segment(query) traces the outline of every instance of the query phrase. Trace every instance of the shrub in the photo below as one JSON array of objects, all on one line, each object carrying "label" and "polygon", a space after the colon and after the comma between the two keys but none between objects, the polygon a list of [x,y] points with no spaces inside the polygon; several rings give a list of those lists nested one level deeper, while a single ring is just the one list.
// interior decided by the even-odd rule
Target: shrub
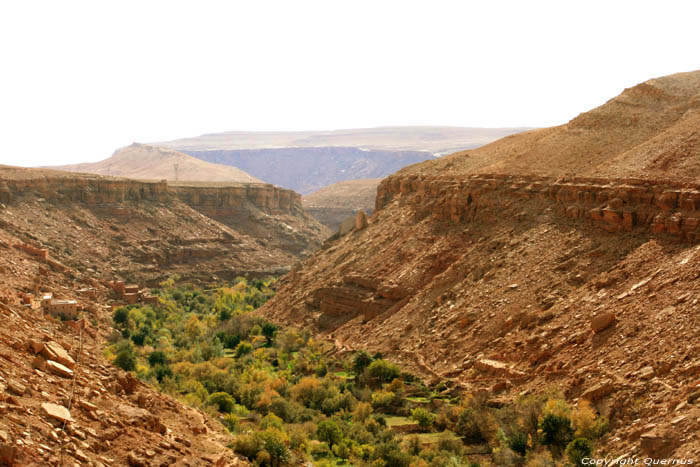
[{"label": "shrub", "polygon": [[456,426],[456,432],[462,436],[467,443],[477,444],[486,441],[484,434],[482,432],[479,421],[479,417],[480,415],[478,411],[472,408],[465,408],[459,415]]},{"label": "shrub", "polygon": [[153,373],[160,384],[165,377],[172,377],[173,375],[172,369],[166,364],[166,365],[157,364],[153,369]]},{"label": "shrub", "polygon": [[157,365],[167,365],[167,358],[164,352],[158,350],[151,353],[148,358],[149,365],[153,367]]},{"label": "shrub", "polygon": [[236,348],[236,357],[238,358],[245,355],[250,353],[252,350],[252,346],[249,342],[243,341],[244,342],[240,342]]},{"label": "shrub", "polygon": [[590,443],[587,439],[583,438],[575,438],[572,442],[567,445],[565,453],[571,462],[575,465],[580,466],[584,466],[583,459],[590,457],[592,452],[592,448]]},{"label": "shrub", "polygon": [[425,409],[420,407],[412,410],[411,413],[410,418],[418,423],[421,428],[426,429],[430,427],[433,423],[435,419],[434,415]]},{"label": "shrub", "polygon": [[571,414],[571,419],[572,427],[575,431],[574,436],[580,438],[596,439],[602,436],[607,429],[607,420],[602,417],[598,417],[591,405],[587,400],[582,400]]},{"label": "shrub", "polygon": [[515,452],[523,456],[526,454],[527,446],[527,435],[520,431],[514,431],[508,440],[508,447]]},{"label": "shrub", "polygon": [[229,413],[225,415],[224,415],[221,420],[222,424],[226,427],[229,432],[233,433],[237,427],[239,419],[236,415]]},{"label": "shrub", "polygon": [[381,359],[373,361],[368,367],[367,370],[370,377],[379,381],[384,382],[389,382],[396,378],[400,375],[400,370],[394,365],[384,360]]},{"label": "shrub", "polygon": [[114,364],[119,367],[126,371],[132,371],[136,369],[136,357],[133,349],[129,341],[123,341],[118,348],[116,357],[114,361]]},{"label": "shrub", "polygon": [[230,413],[233,409],[235,405],[235,400],[228,393],[222,392],[217,392],[210,395],[208,400],[209,404],[217,406],[219,411],[225,413]]}]

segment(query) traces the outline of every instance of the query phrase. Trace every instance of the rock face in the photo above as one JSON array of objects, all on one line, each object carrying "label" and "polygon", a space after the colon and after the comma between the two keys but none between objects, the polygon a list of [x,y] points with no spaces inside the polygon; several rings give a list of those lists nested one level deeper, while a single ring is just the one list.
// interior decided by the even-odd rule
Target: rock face
[{"label": "rock face", "polygon": [[587,221],[598,228],[611,232],[627,232],[644,229],[647,233],[666,234],[694,243],[700,241],[700,184],[659,180],[626,179],[612,180],[588,178],[560,178],[496,175],[475,175],[463,178],[432,176],[397,176],[385,178],[379,185],[375,209],[381,209],[400,195],[403,202],[411,203],[418,217],[430,216],[440,221],[460,223],[479,220],[479,214],[485,209],[491,212],[507,210],[519,204],[523,206],[523,214],[516,213],[514,220],[523,221],[531,210],[524,209],[529,205],[542,204],[549,210],[567,218]]},{"label": "rock face", "polygon": [[293,191],[266,184],[243,184],[232,186],[188,186],[181,184],[174,187],[179,199],[189,206],[205,215],[256,239],[265,246],[280,249],[296,256],[306,256],[318,248],[323,240],[330,235],[329,230],[323,226],[313,217],[305,213],[301,201],[301,196]]}]

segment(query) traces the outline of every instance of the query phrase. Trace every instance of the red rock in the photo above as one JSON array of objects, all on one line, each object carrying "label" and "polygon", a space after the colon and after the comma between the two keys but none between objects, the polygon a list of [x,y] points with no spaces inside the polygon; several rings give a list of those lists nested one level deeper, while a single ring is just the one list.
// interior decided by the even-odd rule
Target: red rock
[{"label": "red rock", "polygon": [[614,313],[610,312],[606,312],[598,314],[591,319],[591,329],[595,332],[593,333],[598,333],[606,329],[613,324],[616,319]]},{"label": "red rock", "polygon": [[70,413],[68,409],[60,405],[55,404],[51,403],[44,403],[40,406],[48,416],[63,422],[72,422],[73,420]]},{"label": "red rock", "polygon": [[52,360],[61,364],[70,369],[74,369],[76,364],[72,357],[71,357],[61,345],[54,341],[44,343],[44,345],[40,353],[49,360]]},{"label": "red rock", "polygon": [[56,375],[68,378],[72,378],[74,374],[72,370],[61,364],[57,362],[51,360],[47,360],[45,364],[46,370]]}]

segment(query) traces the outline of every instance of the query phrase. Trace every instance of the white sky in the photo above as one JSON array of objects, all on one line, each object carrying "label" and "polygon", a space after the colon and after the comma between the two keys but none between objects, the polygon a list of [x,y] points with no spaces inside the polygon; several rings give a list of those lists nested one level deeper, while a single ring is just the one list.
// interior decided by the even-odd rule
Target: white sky
[{"label": "white sky", "polygon": [[3,1],[0,7],[0,163],[29,166],[95,161],[109,157],[116,148],[135,142],[149,142],[230,130],[313,130],[368,127],[385,125],[546,126],[562,123],[618,94],[625,88],[653,77],[700,68],[700,1],[549,1],[329,1],[149,1],[51,1]]}]

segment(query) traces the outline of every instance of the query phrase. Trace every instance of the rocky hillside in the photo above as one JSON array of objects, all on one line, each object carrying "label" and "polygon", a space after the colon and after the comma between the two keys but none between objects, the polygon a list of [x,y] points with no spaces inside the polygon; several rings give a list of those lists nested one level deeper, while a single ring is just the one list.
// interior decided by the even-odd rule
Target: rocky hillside
[{"label": "rocky hillside", "polygon": [[122,177],[137,179],[218,182],[263,183],[259,179],[250,175],[235,167],[209,163],[190,156],[181,152],[166,148],[135,143],[129,146],[117,150],[111,157],[100,162],[51,167],[52,169]]},{"label": "rocky hillside", "polygon": [[187,278],[209,280],[213,277],[230,278],[247,273],[261,275],[282,273],[301,257],[309,255],[330,233],[314,219],[303,212],[299,194],[264,184],[232,186],[170,186],[165,182],[148,182],[54,171],[0,167],[0,229],[37,248],[46,248],[54,260],[77,276],[91,276],[151,283],[160,281],[168,274],[179,274]]},{"label": "rocky hillside", "polygon": [[[109,335],[111,315],[107,302],[114,293],[100,278],[111,275],[109,270],[97,270],[102,258],[91,259],[85,273],[74,270],[51,255],[46,258],[23,246],[30,232],[15,232],[4,216],[17,213],[11,207],[2,209],[3,220],[0,229],[0,315],[3,325],[0,343],[0,465],[29,467],[68,465],[119,466],[170,465],[236,466],[250,465],[226,448],[229,438],[222,426],[201,411],[192,409],[140,382],[129,374],[117,369],[102,357],[103,346]],[[55,298],[76,299],[78,308],[86,311],[87,320],[60,320],[43,312],[39,305],[37,291],[52,292]],[[89,242],[94,240],[87,225],[95,220],[88,216],[83,223],[68,223],[65,228],[75,230],[71,246],[83,262],[89,257]],[[53,215],[36,218],[53,225]],[[62,211],[60,206],[45,205],[44,209]],[[86,212],[78,211],[75,216],[83,216]]]},{"label": "rocky hillside", "polygon": [[566,124],[550,128],[530,131],[507,137],[477,149],[454,154],[429,164],[413,166],[401,172],[406,174],[439,173],[469,174],[473,173],[528,174],[559,176],[587,176],[697,179],[700,173],[700,72],[696,71],[653,79],[625,90],[618,96],[599,107],[581,114]]},{"label": "rocky hillside", "polygon": [[424,376],[447,381],[467,392],[484,391],[501,401],[555,385],[571,400],[587,399],[612,422],[599,457],[616,455],[691,458],[700,451],[700,366],[695,358],[700,352],[700,319],[696,313],[700,256],[700,185],[689,179],[700,162],[695,142],[700,72],[655,79],[625,91],[620,96],[562,126],[508,137],[485,147],[410,167],[382,181],[378,188],[375,212],[368,223],[330,244],[285,277],[276,296],[261,309],[263,314],[278,321],[308,326],[334,339],[339,348],[363,348],[389,356]]},{"label": "rocky hillside", "polygon": [[374,210],[376,191],[381,179],[363,179],[341,182],[328,186],[302,197],[302,201],[305,211],[317,218],[320,222],[335,232],[338,228],[340,223],[349,217],[356,215],[358,211],[364,211],[369,216]]}]

